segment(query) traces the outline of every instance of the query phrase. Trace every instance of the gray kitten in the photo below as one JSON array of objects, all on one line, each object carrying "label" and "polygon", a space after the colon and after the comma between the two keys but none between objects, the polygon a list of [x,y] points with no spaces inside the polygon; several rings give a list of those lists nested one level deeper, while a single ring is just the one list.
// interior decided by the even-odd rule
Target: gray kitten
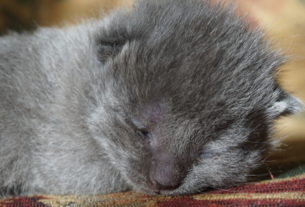
[{"label": "gray kitten", "polygon": [[55,194],[91,194],[117,192],[131,189],[152,194],[186,194],[199,192],[208,188],[225,187],[246,181],[249,172],[257,166],[270,146],[269,137],[272,121],[281,115],[302,110],[302,104],[279,87],[274,78],[276,68],[284,62],[281,56],[270,50],[259,31],[251,31],[247,24],[234,15],[232,9],[213,6],[207,1],[197,0],[141,0],[132,11],[120,11],[101,21],[90,21],[81,25],[62,29],[50,28],[40,29],[33,34],[14,34],[0,38],[0,187],[2,195]]}]

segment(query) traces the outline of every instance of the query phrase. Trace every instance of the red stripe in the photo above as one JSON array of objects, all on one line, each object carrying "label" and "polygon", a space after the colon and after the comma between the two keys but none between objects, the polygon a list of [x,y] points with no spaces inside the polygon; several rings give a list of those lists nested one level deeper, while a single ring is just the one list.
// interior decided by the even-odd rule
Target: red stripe
[{"label": "red stripe", "polygon": [[[290,199],[260,199],[256,200],[246,199],[217,200],[197,200],[190,196],[188,197],[174,197],[166,201],[156,201],[156,206],[161,207],[203,207],[201,206],[208,207],[226,207],[230,206],[241,207],[254,207],[252,206],[259,207],[280,207],[278,206],[287,207],[305,207],[305,201],[301,201]],[[48,206],[38,201],[43,197],[33,197],[31,198],[23,197],[12,199],[8,199],[4,202],[0,202],[0,206],[5,207],[46,207]],[[100,205],[103,206],[102,201],[100,204],[97,200],[96,205],[102,204]],[[120,203],[113,202],[113,205],[119,205]],[[146,201],[142,205],[147,204]],[[147,202],[151,202],[151,200],[147,201]],[[139,203],[136,200],[135,203]]]},{"label": "red stripe", "polygon": [[186,197],[184,198],[178,198],[176,199],[174,198],[170,200],[166,201],[159,201],[156,206],[161,207],[226,207],[230,206],[239,207],[254,207],[252,206],[259,207],[267,207],[265,206],[272,207],[304,207],[305,205],[305,201],[291,200],[272,199],[258,200],[250,200],[246,199],[244,200],[240,199],[224,200],[195,200],[190,197]]},{"label": "red stripe", "polygon": [[35,196],[31,197],[21,197],[11,198],[1,201],[0,202],[0,207],[49,207],[49,206],[43,203],[39,202],[40,199],[46,199],[46,197],[42,196]]}]

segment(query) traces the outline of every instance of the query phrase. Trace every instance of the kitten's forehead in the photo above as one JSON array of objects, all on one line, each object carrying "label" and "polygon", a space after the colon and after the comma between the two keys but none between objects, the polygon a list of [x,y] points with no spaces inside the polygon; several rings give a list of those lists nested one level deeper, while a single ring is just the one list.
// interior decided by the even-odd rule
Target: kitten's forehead
[{"label": "kitten's forehead", "polygon": [[252,109],[256,104],[258,108],[268,107],[274,103],[273,91],[275,86],[274,73],[275,68],[283,62],[281,57],[268,49],[259,32],[255,31],[248,31],[246,26],[228,10],[216,9],[199,1],[193,1],[191,8],[188,3],[179,0],[179,3],[170,3],[166,5],[170,0],[161,7],[155,4],[138,7],[133,14],[116,19],[116,24],[109,33],[114,37],[118,36],[120,40],[125,37],[126,41],[120,54],[113,60],[112,65],[115,69],[114,78],[118,83],[119,89],[118,96],[122,97],[132,104],[137,103],[141,105],[145,103],[160,103],[162,98],[174,113],[194,117],[203,116],[207,119],[217,114],[227,116],[232,112],[239,113],[246,112]]}]

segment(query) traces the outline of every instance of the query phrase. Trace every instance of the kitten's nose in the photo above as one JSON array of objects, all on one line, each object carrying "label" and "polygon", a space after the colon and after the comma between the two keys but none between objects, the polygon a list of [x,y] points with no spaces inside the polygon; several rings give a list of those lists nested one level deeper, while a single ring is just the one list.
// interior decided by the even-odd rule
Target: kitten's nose
[{"label": "kitten's nose", "polygon": [[174,158],[166,154],[159,154],[157,157],[152,160],[151,168],[150,173],[150,178],[151,182],[156,189],[161,190],[169,190],[177,188],[181,183],[183,177],[182,174],[183,174],[181,170],[177,164],[176,163]]}]

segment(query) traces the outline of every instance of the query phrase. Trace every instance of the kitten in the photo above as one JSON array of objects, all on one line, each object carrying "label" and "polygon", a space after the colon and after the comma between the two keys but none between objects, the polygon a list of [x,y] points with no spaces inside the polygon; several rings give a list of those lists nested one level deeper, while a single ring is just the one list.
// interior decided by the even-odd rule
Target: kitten
[{"label": "kitten", "polygon": [[299,112],[303,107],[302,103],[281,89],[274,79],[277,67],[283,63],[283,59],[278,53],[271,50],[258,31],[250,30],[247,24],[234,15],[233,9],[210,5],[210,1],[192,0],[139,0],[131,11],[119,11],[103,20],[92,21],[68,28],[42,28],[32,34],[13,34],[0,38],[0,188],[3,195],[56,194],[92,194],[118,192],[131,189],[151,194],[187,194],[200,192],[206,189],[233,185],[246,181],[249,172],[259,165],[263,155],[270,147],[269,136],[273,120],[284,114]]}]

